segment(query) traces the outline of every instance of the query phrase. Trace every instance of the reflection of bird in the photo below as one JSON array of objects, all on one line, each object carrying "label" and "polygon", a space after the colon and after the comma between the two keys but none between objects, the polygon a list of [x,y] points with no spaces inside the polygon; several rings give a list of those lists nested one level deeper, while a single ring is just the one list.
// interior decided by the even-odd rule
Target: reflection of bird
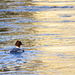
[{"label": "reflection of bird", "polygon": [[19,48],[21,47],[19,46],[23,45],[21,41],[17,41],[15,44],[16,48],[14,48],[9,52],[12,53],[23,53],[25,51]]}]

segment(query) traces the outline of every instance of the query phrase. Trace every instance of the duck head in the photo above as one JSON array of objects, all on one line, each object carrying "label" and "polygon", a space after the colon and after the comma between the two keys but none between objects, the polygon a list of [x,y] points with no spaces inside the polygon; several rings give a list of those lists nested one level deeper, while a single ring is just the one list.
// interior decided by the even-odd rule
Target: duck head
[{"label": "duck head", "polygon": [[16,41],[15,46],[18,48],[20,48],[21,45],[23,45],[21,41]]}]

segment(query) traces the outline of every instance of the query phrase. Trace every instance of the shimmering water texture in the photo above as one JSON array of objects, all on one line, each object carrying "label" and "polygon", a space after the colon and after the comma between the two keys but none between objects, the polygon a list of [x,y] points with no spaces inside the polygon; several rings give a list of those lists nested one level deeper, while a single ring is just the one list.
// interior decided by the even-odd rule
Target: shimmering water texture
[{"label": "shimmering water texture", "polygon": [[[75,75],[75,0],[0,0],[0,75]],[[23,45],[21,48],[24,50],[24,53],[20,54],[11,54],[6,52],[12,48],[14,48],[14,43],[18,40],[22,41]]]}]

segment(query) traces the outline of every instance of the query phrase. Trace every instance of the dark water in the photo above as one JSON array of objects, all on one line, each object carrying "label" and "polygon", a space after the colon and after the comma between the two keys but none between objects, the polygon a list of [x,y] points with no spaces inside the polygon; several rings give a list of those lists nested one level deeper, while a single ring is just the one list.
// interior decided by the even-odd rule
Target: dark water
[{"label": "dark water", "polygon": [[[58,0],[19,0],[0,0],[0,75],[29,75],[27,74],[34,75],[64,75],[68,74],[69,75],[73,75],[75,74],[74,69],[75,71],[75,59],[74,55],[75,51],[75,29],[75,0],[62,0],[64,1]],[[26,51],[25,52],[21,54],[8,54],[7,51],[14,47],[14,43],[18,40],[22,41],[24,45],[21,48]]]}]

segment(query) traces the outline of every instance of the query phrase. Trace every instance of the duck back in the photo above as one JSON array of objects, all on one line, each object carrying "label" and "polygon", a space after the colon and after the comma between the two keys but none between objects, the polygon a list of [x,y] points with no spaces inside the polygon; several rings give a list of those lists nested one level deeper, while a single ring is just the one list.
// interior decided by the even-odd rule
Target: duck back
[{"label": "duck back", "polygon": [[12,53],[23,53],[25,51],[19,48],[14,48],[9,52]]}]

